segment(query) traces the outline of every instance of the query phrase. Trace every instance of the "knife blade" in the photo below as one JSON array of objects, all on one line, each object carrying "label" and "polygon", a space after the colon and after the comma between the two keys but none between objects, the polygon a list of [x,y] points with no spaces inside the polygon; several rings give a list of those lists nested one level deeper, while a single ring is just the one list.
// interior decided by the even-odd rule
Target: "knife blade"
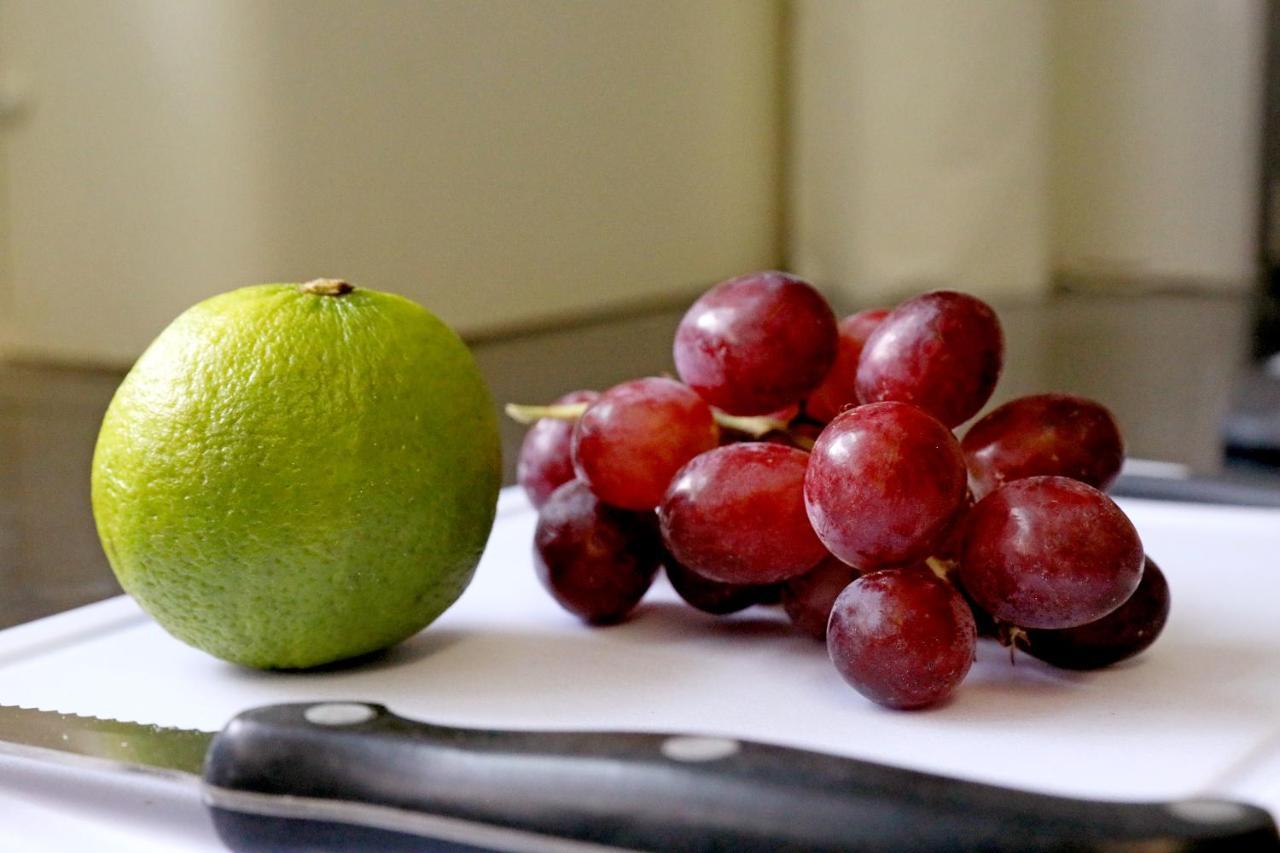
[{"label": "knife blade", "polygon": [[361,702],[320,702],[269,706],[243,712],[217,734],[0,705],[0,752],[106,770],[147,773],[199,788],[222,841],[233,851],[371,850],[406,851],[729,851],[1046,850],[1173,851],[1280,850],[1276,825],[1265,809],[1221,799],[1138,804],[1083,800],[1018,791],[813,752],[728,738],[645,733],[497,731],[448,727],[402,718],[380,705]]}]

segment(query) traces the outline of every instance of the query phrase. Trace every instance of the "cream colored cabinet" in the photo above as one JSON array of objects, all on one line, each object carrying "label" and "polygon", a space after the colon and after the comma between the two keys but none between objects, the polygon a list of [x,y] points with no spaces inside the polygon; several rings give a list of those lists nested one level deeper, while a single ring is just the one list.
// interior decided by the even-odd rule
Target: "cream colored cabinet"
[{"label": "cream colored cabinet", "polygon": [[678,304],[716,280],[753,269],[785,265],[811,278],[843,307],[887,302],[925,287],[956,286],[995,299],[1037,299],[1059,281],[1133,289],[1157,285],[1231,290],[1249,286],[1257,255],[1261,63],[1265,14],[1260,0],[412,0],[0,0],[0,345],[23,356],[126,363],[182,308],[205,296],[243,284],[328,276],[403,293],[428,305],[465,334],[481,335],[657,303]]},{"label": "cream colored cabinet", "polygon": [[370,287],[398,291],[426,304],[465,333],[481,334],[658,300],[678,300],[727,275],[780,263],[780,6],[776,2],[568,0],[0,0],[0,88],[22,106],[0,129],[4,253],[0,274],[0,318],[8,349],[23,355],[118,363],[130,361],[177,312],[206,295],[249,283],[340,276]]},{"label": "cream colored cabinet", "polygon": [[1251,287],[1257,264],[1262,67],[1266,6],[1256,0],[793,0],[791,19],[787,253],[793,266],[829,289],[855,291],[860,302],[886,302],[925,287],[950,286],[997,298],[1024,300],[1045,294],[1055,282],[1119,289],[1170,288],[1235,291]]}]

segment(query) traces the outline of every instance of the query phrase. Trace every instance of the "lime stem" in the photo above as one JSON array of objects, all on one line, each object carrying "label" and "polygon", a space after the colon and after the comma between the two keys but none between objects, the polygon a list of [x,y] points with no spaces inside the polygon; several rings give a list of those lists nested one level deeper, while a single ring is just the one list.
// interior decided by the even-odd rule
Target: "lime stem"
[{"label": "lime stem", "polygon": [[353,291],[355,287],[348,282],[338,279],[319,278],[301,285],[300,288],[303,292],[314,295],[331,296],[341,296]]}]

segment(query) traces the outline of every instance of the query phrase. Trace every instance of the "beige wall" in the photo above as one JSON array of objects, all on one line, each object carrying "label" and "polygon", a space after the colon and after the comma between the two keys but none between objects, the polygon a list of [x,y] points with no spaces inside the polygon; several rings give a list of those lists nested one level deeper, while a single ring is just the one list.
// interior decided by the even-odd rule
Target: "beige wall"
[{"label": "beige wall", "polygon": [[0,0],[0,88],[25,100],[25,112],[0,124],[0,344],[25,356],[127,362],[181,309],[204,296],[242,284],[335,275],[416,297],[466,333],[479,334],[654,301],[679,302],[715,280],[753,268],[789,264],[847,305],[888,301],[924,286],[959,286],[990,297],[1037,297],[1060,275],[1122,288],[1172,281],[1212,287],[1247,286],[1255,257],[1263,0],[495,0]]},{"label": "beige wall", "polygon": [[1100,279],[1113,285],[1126,279],[1185,282],[1231,289],[1252,286],[1257,262],[1261,146],[1262,70],[1265,7],[1261,0],[1076,0],[1056,4],[1052,53],[1054,89],[1052,109],[1054,261],[1060,272],[1077,279]]},{"label": "beige wall", "polygon": [[726,275],[779,264],[780,7],[770,0],[700,0],[693,2],[442,0],[411,2],[352,0],[0,0],[0,81],[28,101],[28,114],[3,132],[3,169],[8,210],[3,312],[9,348],[23,355],[128,362],[182,308],[206,295],[251,282],[337,276],[420,299],[465,333],[479,333],[647,300],[679,299]]},{"label": "beige wall", "polygon": [[991,297],[1039,292],[1048,281],[1046,79],[1043,57],[1049,6],[1026,0],[894,0],[797,0],[793,7],[792,78],[788,252],[790,265],[856,304],[889,301],[929,287],[953,286]]},{"label": "beige wall", "polygon": [[1257,256],[1264,2],[1255,0],[794,0],[792,12],[788,259],[791,266],[843,294],[851,304],[881,303],[926,286],[957,286],[986,296],[1036,298],[1057,279],[1124,290],[1173,285],[1201,289],[1250,287]]}]

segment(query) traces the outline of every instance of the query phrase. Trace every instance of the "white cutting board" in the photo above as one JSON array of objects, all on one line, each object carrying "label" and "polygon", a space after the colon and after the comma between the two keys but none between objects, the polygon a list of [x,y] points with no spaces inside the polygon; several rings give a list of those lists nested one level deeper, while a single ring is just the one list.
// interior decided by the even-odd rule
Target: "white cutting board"
[{"label": "white cutting board", "polygon": [[[1280,814],[1280,511],[1122,500],[1171,585],[1172,614],[1164,635],[1146,654],[1096,674],[1059,672],[1020,653],[1012,666],[1008,651],[984,640],[974,670],[949,703],[920,712],[895,712],[873,706],[841,682],[820,644],[793,633],[778,608],[758,608],[719,620],[681,605],[665,582],[658,583],[632,619],[621,626],[591,630],[560,609],[537,584],[529,558],[535,515],[517,491],[505,491],[492,539],[471,589],[438,623],[390,653],[354,668],[307,674],[263,673],[221,663],[170,638],[124,597],[0,632],[0,702],[124,719],[215,730],[242,708],[275,702],[335,698],[380,701],[400,713],[437,722],[485,727],[637,729],[725,734],[816,749],[1005,785],[1089,797],[1137,799],[1224,795],[1247,799]],[[195,798],[137,785],[132,789],[7,758],[0,767],[0,850],[82,849],[88,831],[96,850],[218,850]]]}]

